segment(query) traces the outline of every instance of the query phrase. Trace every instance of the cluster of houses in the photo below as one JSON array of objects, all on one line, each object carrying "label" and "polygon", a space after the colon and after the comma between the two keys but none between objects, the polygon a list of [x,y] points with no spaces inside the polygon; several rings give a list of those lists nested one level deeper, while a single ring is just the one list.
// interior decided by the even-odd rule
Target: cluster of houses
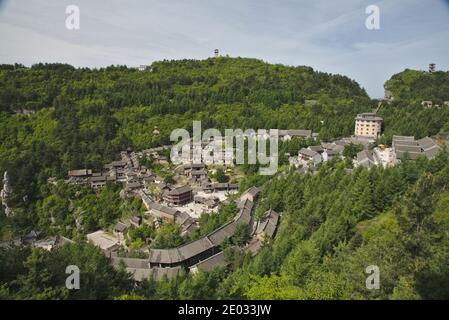
[{"label": "cluster of houses", "polygon": [[441,151],[441,147],[431,138],[427,137],[417,140],[412,136],[398,136],[394,135],[392,141],[392,147],[388,148],[381,146],[377,147],[372,150],[367,149],[360,151],[354,161],[354,165],[369,168],[376,166],[385,166],[383,167],[393,166],[401,162],[401,160],[405,157],[411,160],[415,160],[421,157],[425,157],[429,159],[433,158]]},{"label": "cluster of houses", "polygon": [[0,242],[0,247],[10,248],[17,246],[29,246],[33,248],[40,248],[48,251],[52,251],[62,246],[67,243],[73,243],[73,241],[65,237],[61,236],[54,236],[46,238],[41,238],[41,232],[35,230],[31,230],[30,232],[23,236],[14,238],[10,241],[4,241]]},{"label": "cluster of houses", "polygon": [[393,136],[392,143],[392,148],[398,162],[402,158],[407,155],[410,159],[414,160],[421,156],[424,156],[430,159],[436,156],[440,151],[441,149],[432,138],[427,137],[417,140],[412,136]]},{"label": "cluster of houses", "polygon": [[[243,147],[237,143],[237,146],[230,148],[226,148],[226,137],[216,136],[218,137],[212,137],[206,141],[201,141],[198,149],[192,139],[188,139],[183,147],[179,147],[180,151],[185,147],[188,146],[190,151],[180,152],[171,154],[171,158],[174,163],[185,164],[192,164],[196,162],[200,163],[230,166],[235,166],[235,154],[238,149]],[[251,130],[251,129],[244,132],[234,132],[232,138],[241,141],[253,139],[254,140],[267,140],[274,136],[274,132],[277,131],[277,137],[282,141],[287,141],[294,138],[307,139],[317,139],[319,133],[313,133],[312,130],[298,129],[265,129]]]},{"label": "cluster of houses", "polygon": [[[139,194],[147,210],[145,213],[146,217],[151,219],[153,223],[158,228],[161,222],[178,224],[181,228],[181,235],[184,236],[189,234],[199,227],[196,219],[192,218],[189,214],[176,208],[171,206],[168,204],[155,201],[145,190],[141,190]],[[179,204],[192,201],[193,197],[193,193],[191,187],[183,186],[185,187],[175,188],[169,191],[165,191],[165,200],[174,201]],[[175,196],[169,195],[167,194],[175,194]]]},{"label": "cluster of houses", "polygon": [[301,166],[303,169],[312,168],[321,163],[326,162],[336,157],[342,157],[345,146],[350,144],[361,145],[363,150],[359,152],[353,162],[356,167],[361,166],[369,168],[380,165],[386,167],[398,164],[405,155],[411,160],[415,160],[422,155],[430,159],[434,157],[440,152],[441,148],[433,139],[427,137],[417,140],[411,136],[393,136],[392,147],[388,148],[382,145],[370,150],[370,144],[381,135],[382,131],[383,119],[374,113],[362,113],[355,116],[355,131],[352,137],[340,139],[330,143],[323,143],[319,145],[310,146],[299,150],[298,155],[289,158],[290,165],[297,167]]},{"label": "cluster of houses", "polygon": [[345,147],[351,144],[361,145],[365,148],[368,148],[369,144],[369,140],[364,139],[359,137],[352,137],[348,138],[344,138],[337,140],[333,142],[324,142],[318,145],[309,146],[309,147],[300,149],[297,156],[289,157],[289,162],[291,166],[299,167],[300,166],[307,168],[312,168],[317,165],[331,160],[335,158],[342,158]]},{"label": "cluster of houses", "polygon": [[[287,141],[293,139],[293,138],[308,139],[315,139],[318,137],[318,133],[313,133],[312,130],[302,129],[275,129],[278,131],[278,135],[279,139],[283,141]],[[257,137],[257,139],[269,139],[271,135],[269,131],[265,129],[258,129],[256,133],[248,136],[253,137]]]},{"label": "cluster of houses", "polygon": [[356,115],[355,119],[355,126],[354,135],[350,137],[344,138],[331,142],[324,142],[319,145],[315,145],[300,149],[297,156],[289,157],[289,162],[291,166],[307,168],[312,168],[321,163],[329,161],[336,157],[341,158],[343,157],[343,152],[346,146],[351,144],[362,145],[364,149],[368,148],[370,143],[374,142],[376,138],[378,138],[382,132],[383,119],[374,113],[364,113]]},{"label": "cluster of houses", "polygon": [[[207,194],[221,191],[230,192],[236,192],[238,188],[237,184],[223,183],[209,183],[201,186],[197,186],[195,189],[188,185],[180,186],[176,187],[162,182],[158,184],[159,192],[155,195],[149,193],[147,189],[143,188],[139,189],[137,194],[141,199],[146,209],[144,222],[147,222],[157,227],[162,223],[175,223],[181,226],[181,236],[185,236],[196,230],[199,226],[196,218],[193,217],[186,211],[189,204],[194,205],[204,211],[209,211],[213,209],[217,211],[219,206],[222,202],[220,198],[216,196]],[[120,221],[114,228],[114,234],[120,239],[124,239],[129,228],[136,224],[131,221],[125,222]]]},{"label": "cluster of houses", "polygon": [[[127,231],[144,223],[150,223],[157,227],[163,222],[179,224],[184,237],[199,227],[196,217],[186,209],[190,206],[200,206],[205,210],[217,208],[223,200],[216,194],[222,192],[229,193],[236,192],[238,185],[231,183],[213,183],[209,177],[209,169],[207,163],[194,163],[194,151],[175,171],[177,181],[186,181],[182,184],[171,185],[164,182],[139,163],[139,159],[145,155],[163,163],[167,160],[159,156],[161,149],[150,149],[135,153],[130,151],[122,152],[120,161],[115,161],[105,166],[101,173],[95,173],[86,169],[69,171],[69,183],[89,184],[94,188],[101,187],[109,181],[123,182],[125,193],[140,196],[146,209],[144,217],[132,217],[127,221],[119,221],[114,227],[112,235],[100,230],[87,236],[88,240],[102,249],[116,267],[124,265],[137,281],[151,277],[157,280],[163,277],[173,277],[182,270],[193,272],[200,270],[209,271],[218,266],[225,266],[229,264],[221,247],[222,243],[234,234],[238,225],[242,223],[250,226],[251,239],[242,247],[235,246],[231,249],[256,254],[266,240],[274,237],[281,216],[273,210],[268,210],[258,222],[253,217],[254,204],[260,192],[258,188],[251,188],[244,193],[238,202],[238,212],[233,220],[209,234],[197,240],[175,248],[165,249],[153,249],[147,246],[149,258],[145,259],[118,257],[117,251],[125,242]],[[351,144],[361,145],[363,149],[354,160],[355,166],[371,167],[378,165],[388,166],[396,164],[407,154],[410,159],[416,159],[420,156],[434,157],[441,148],[429,137],[417,140],[412,137],[394,136],[391,149],[381,146],[370,150],[370,146],[382,133],[383,120],[374,113],[363,113],[356,116],[355,134],[351,137],[310,146],[299,150],[298,155],[289,158],[290,165],[305,168],[313,168],[317,165],[337,157],[342,158],[345,147]],[[304,139],[313,139],[318,136],[310,130],[279,130],[279,137],[284,141],[297,137]],[[256,132],[250,133],[246,136],[260,139],[268,139],[271,132],[261,129]],[[235,148],[231,154],[223,153],[223,163],[225,170],[230,170],[224,160],[234,156]],[[157,187],[158,192],[149,192],[149,185]],[[223,142],[217,140],[218,145]],[[200,156],[204,159],[204,153]]]},{"label": "cluster of houses", "polygon": [[[194,208],[201,213],[205,211],[218,211],[219,206],[226,198],[229,193],[237,192],[238,185],[230,183],[212,183],[208,175],[208,167],[204,164],[185,164],[176,169],[176,180],[184,180],[188,183],[181,185],[172,185],[164,182],[139,163],[139,159],[144,155],[151,155],[152,159],[157,159],[157,153],[161,150],[152,149],[135,153],[128,151],[121,153],[122,160],[113,162],[105,166],[102,174],[94,174],[88,169],[70,171],[68,183],[89,184],[94,188],[99,188],[105,184],[99,185],[97,177],[107,177],[105,181],[123,182],[124,188],[122,192],[128,195],[140,197],[146,210],[143,216],[134,216],[127,220],[118,221],[110,234],[102,230],[97,231],[88,235],[89,241],[106,251],[112,252],[121,247],[126,248],[126,242],[128,231],[143,224],[148,224],[157,228],[163,223],[174,223],[181,226],[181,236],[187,236],[199,227],[197,219],[188,209]],[[150,238],[142,249],[143,253],[148,250]]]},{"label": "cluster of houses", "polygon": [[226,266],[230,263],[226,259],[221,247],[225,240],[233,236],[237,228],[241,224],[247,225],[250,228],[251,240],[241,248],[233,247],[232,250],[245,251],[254,254],[261,248],[264,242],[274,237],[279,221],[280,215],[273,210],[269,210],[260,221],[255,221],[253,216],[254,208],[254,204],[258,197],[261,191],[259,188],[253,187],[243,193],[237,204],[238,211],[234,219],[209,234],[189,243],[180,246],[175,248],[165,249],[150,249],[149,258],[147,259],[128,258],[118,257],[113,246],[104,251],[111,258],[112,264],[116,267],[124,266],[127,271],[132,274],[135,281],[140,281],[151,277],[156,280],[160,280],[164,277],[174,277],[182,270],[195,273],[200,269],[207,272],[218,266]]},{"label": "cluster of houses", "polygon": [[68,172],[68,180],[65,182],[76,184],[88,185],[95,189],[103,187],[109,182],[125,183],[125,192],[132,194],[145,185],[153,182],[158,178],[150,172],[152,171],[139,163],[140,156],[136,153],[129,150],[121,152],[121,160],[106,164],[100,172],[94,172],[90,169],[82,169],[72,170]]},{"label": "cluster of houses", "polygon": [[[438,104],[434,104],[433,101],[423,101],[422,100],[421,105],[427,108],[431,108],[436,107],[434,108],[438,108],[441,106]],[[443,107],[444,105],[445,107],[449,106],[449,101],[444,101],[443,103]]]},{"label": "cluster of houses", "polygon": [[[232,191],[238,189],[238,185],[231,183],[212,183],[208,175],[208,168],[206,164],[202,163],[188,163],[180,166],[177,171],[186,178],[191,186],[195,187],[195,189],[203,191],[207,193],[211,193],[219,191]],[[224,167],[228,173],[232,169],[226,169],[227,166]]]},{"label": "cluster of houses", "polygon": [[69,170],[66,183],[84,185],[88,185],[95,189],[103,187],[109,182],[124,183],[125,185],[124,189],[127,194],[135,195],[139,189],[147,186],[152,183],[160,183],[163,179],[155,174],[143,164],[141,164],[141,159],[145,157],[149,157],[158,164],[165,165],[169,163],[167,158],[161,154],[162,151],[171,148],[171,146],[163,146],[135,152],[129,149],[120,153],[121,159],[107,164],[98,172],[94,172],[90,169],[85,169]]},{"label": "cluster of houses", "polygon": [[[366,147],[358,153],[354,163],[357,166],[372,167],[377,165],[388,166],[392,166],[400,162],[403,157],[405,156],[412,160],[416,160],[417,158],[422,156],[430,159],[434,157],[439,153],[441,149],[435,141],[429,137],[427,137],[417,140],[412,136],[401,136],[393,135],[392,144],[391,148],[387,148],[382,145],[371,150]],[[374,113],[365,113],[357,115],[355,119],[355,137],[371,139],[370,142],[373,142],[375,138],[379,137],[382,132],[383,119]],[[423,101],[423,106],[432,107],[432,101]],[[444,105],[449,105],[449,102],[445,102]]]}]

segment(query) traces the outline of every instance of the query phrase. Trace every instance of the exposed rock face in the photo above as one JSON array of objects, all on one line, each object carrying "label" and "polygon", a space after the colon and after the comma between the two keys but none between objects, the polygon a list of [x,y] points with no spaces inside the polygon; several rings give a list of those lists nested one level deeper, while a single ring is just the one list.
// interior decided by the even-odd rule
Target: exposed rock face
[{"label": "exposed rock face", "polygon": [[11,185],[10,187],[9,177],[7,171],[5,171],[3,179],[3,187],[1,191],[0,192],[0,196],[2,204],[5,208],[5,213],[8,217],[12,215],[13,213],[11,208],[9,208],[7,202],[12,192]]}]

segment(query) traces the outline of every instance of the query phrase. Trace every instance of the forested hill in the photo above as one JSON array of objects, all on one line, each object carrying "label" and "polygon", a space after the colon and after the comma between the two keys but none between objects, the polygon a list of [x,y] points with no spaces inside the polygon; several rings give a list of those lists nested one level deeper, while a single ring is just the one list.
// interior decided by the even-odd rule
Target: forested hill
[{"label": "forested hill", "polygon": [[[402,72],[392,76],[384,85],[386,89],[390,90],[393,96],[393,100],[383,104],[378,113],[384,120],[384,132],[380,142],[389,144],[393,135],[410,135],[418,138],[422,138],[426,136],[436,136],[445,138],[449,137],[449,107],[444,104],[445,101],[449,101],[449,71],[444,72],[440,71],[429,73],[429,72],[406,69]],[[432,107],[428,107],[422,104],[423,101],[432,101]]]},{"label": "forested hill", "polygon": [[[170,132],[176,128],[191,128],[193,119],[202,120],[203,127],[230,128],[279,128],[283,129],[300,128],[312,129],[324,138],[343,136],[351,134],[353,130],[353,117],[360,112],[370,110],[370,99],[357,83],[344,76],[316,72],[308,67],[293,67],[269,64],[253,59],[219,57],[200,61],[188,60],[155,62],[144,71],[120,66],[97,69],[77,68],[64,64],[37,64],[29,68],[19,65],[0,65],[0,172],[8,170],[13,182],[17,200],[27,195],[31,200],[49,176],[64,177],[68,170],[83,167],[98,168],[117,157],[120,151],[127,147],[141,149],[168,143]],[[160,132],[159,136],[153,132],[156,126]]]},{"label": "forested hill", "polygon": [[392,76],[385,84],[385,88],[391,91],[395,99],[406,100],[412,102],[432,101],[437,104],[441,104],[445,101],[449,101],[449,71],[439,71],[431,73],[427,72],[407,69],[402,72]]},{"label": "forested hill", "polygon": [[307,67],[292,67],[268,64],[259,60],[239,58],[223,58],[202,60],[188,60],[155,62],[142,73],[136,69],[118,66],[101,69],[77,69],[67,64],[38,64],[28,68],[18,65],[0,65],[1,85],[0,110],[4,111],[22,109],[36,110],[53,106],[57,98],[61,96],[68,98],[80,99],[88,97],[102,99],[108,107],[113,109],[134,105],[150,105],[155,114],[177,114],[186,112],[207,110],[211,104],[244,102],[252,104],[261,103],[272,108],[278,108],[283,104],[302,102],[307,99],[317,99],[325,95],[337,98],[367,97],[365,91],[360,88],[357,83],[344,76],[321,73]]},{"label": "forested hill", "polygon": [[[123,270],[115,270],[99,249],[85,243],[85,233],[109,228],[119,219],[145,210],[139,201],[121,199],[119,185],[109,185],[98,190],[64,183],[48,184],[47,177],[64,177],[70,168],[97,168],[117,157],[120,150],[129,147],[139,149],[167,143],[170,130],[182,127],[191,128],[193,119],[202,119],[204,127],[231,128],[307,128],[319,133],[322,140],[352,135],[354,127],[354,115],[372,109],[372,102],[358,84],[346,77],[315,72],[311,68],[271,65],[258,60],[222,57],[200,61],[167,61],[154,63],[145,71],[123,67],[112,67],[98,70],[78,69],[62,64],[38,65],[28,68],[18,65],[0,65],[0,173],[8,169],[13,192],[8,204],[14,209],[14,217],[6,218],[0,206],[0,239],[11,240],[32,230],[40,230],[45,235],[64,235],[77,242],[52,252],[28,248],[0,248],[0,299],[111,299],[115,298],[190,299],[449,299],[449,155],[443,151],[434,159],[405,160],[395,167],[353,168],[350,155],[343,161],[337,157],[321,166],[315,174],[300,174],[294,169],[279,167],[282,172],[274,178],[248,173],[239,181],[241,190],[254,185],[264,187],[256,208],[257,217],[270,208],[282,214],[274,240],[266,242],[256,256],[239,252],[225,252],[231,268],[217,268],[209,273],[186,274],[156,283],[152,279],[136,285]],[[394,134],[413,135],[418,138],[449,129],[449,108],[424,108],[419,100],[447,99],[443,89],[449,82],[430,85],[414,76],[415,71],[406,71],[386,83],[395,96],[393,103],[385,103],[379,113],[384,119],[386,141]],[[79,266],[83,273],[80,290],[66,290],[64,268],[71,264]],[[380,288],[372,291],[366,287],[367,266],[378,266],[380,271]],[[183,242],[170,226],[155,236],[156,243]],[[199,222],[203,231],[222,220],[206,220]],[[151,230],[142,230],[140,237],[147,238]],[[423,78],[443,76],[438,72]],[[153,133],[155,126],[160,131],[159,135]]]}]

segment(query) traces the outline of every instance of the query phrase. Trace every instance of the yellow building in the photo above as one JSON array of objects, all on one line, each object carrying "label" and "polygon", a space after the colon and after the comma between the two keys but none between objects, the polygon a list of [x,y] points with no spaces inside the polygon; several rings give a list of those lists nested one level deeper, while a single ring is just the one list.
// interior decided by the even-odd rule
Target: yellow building
[{"label": "yellow building", "polygon": [[359,137],[376,138],[381,135],[382,129],[382,125],[383,119],[374,113],[363,113],[357,115],[355,119],[355,136]]}]

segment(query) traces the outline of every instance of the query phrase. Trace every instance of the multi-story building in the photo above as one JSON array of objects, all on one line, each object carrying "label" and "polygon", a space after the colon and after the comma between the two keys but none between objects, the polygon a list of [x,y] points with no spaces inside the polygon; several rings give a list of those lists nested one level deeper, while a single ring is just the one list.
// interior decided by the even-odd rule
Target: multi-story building
[{"label": "multi-story building", "polygon": [[164,194],[164,200],[171,204],[176,205],[181,205],[192,201],[193,199],[193,195],[192,190],[191,188],[187,186],[182,186],[184,187],[179,187],[172,190]]},{"label": "multi-story building", "polygon": [[382,131],[382,127],[383,119],[374,113],[363,113],[357,115],[355,119],[356,123],[355,124],[355,136],[358,137],[372,138],[376,138],[380,135]]}]

